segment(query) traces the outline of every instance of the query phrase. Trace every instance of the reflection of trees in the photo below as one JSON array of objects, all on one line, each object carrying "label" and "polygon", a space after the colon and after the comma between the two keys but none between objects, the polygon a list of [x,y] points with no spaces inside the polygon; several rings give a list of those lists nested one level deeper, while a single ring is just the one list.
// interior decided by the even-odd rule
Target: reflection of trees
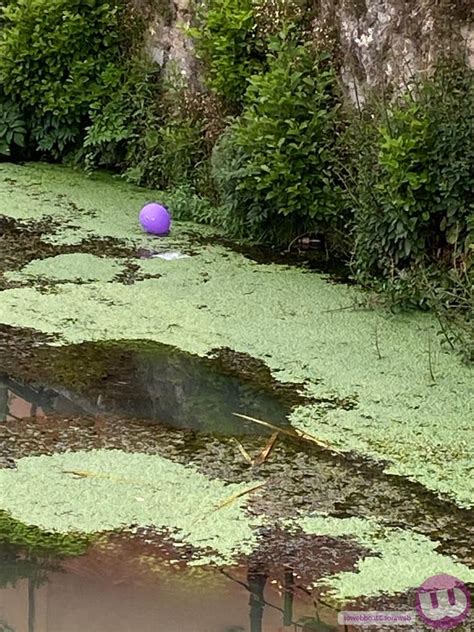
[{"label": "reflection of trees", "polygon": [[8,412],[8,387],[0,377],[0,422],[3,422],[7,420]]},{"label": "reflection of trees", "polygon": [[[271,608],[281,612],[283,626],[290,628],[296,632],[337,632],[337,628],[322,622],[317,613],[315,617],[304,617],[295,621],[293,617],[293,603],[295,590],[299,587],[294,584],[293,572],[288,569],[285,573],[283,607],[270,603],[265,599],[264,592],[268,577],[267,573],[263,569],[249,568],[247,575],[247,582],[241,581],[230,574],[224,569],[220,569],[221,574],[243,587],[250,593],[249,602],[250,612],[249,610],[250,632],[261,632],[265,608]],[[315,612],[320,604],[314,602]]]},{"label": "reflection of trees", "polygon": [[35,622],[36,617],[35,598],[35,592],[36,586],[34,581],[29,577],[28,584],[28,632],[34,632]]},{"label": "reflection of trees", "polygon": [[267,580],[267,576],[260,572],[249,569],[247,576],[248,588],[250,592],[249,604],[250,608],[250,632],[262,632],[263,615],[265,606],[264,593],[265,587]]},{"label": "reflection of trees", "polygon": [[293,619],[293,611],[294,589],[294,579],[293,572],[289,570],[285,570],[285,583],[283,617],[283,622],[284,626],[291,626]]},{"label": "reflection of trees", "polygon": [[[0,377],[0,420],[5,419],[12,412],[8,410],[8,391],[30,404],[33,417],[37,408],[46,413],[101,415],[107,412],[162,422],[173,426],[223,434],[249,434],[265,432],[258,425],[237,419],[232,413],[238,412],[266,420],[277,425],[286,424],[287,407],[267,389],[258,384],[221,373],[212,361],[187,354],[163,345],[155,345],[151,348],[138,351],[132,347],[106,347],[87,345],[79,345],[63,351],[65,357],[60,363],[57,349],[52,352],[52,361],[49,367],[41,364],[41,376],[35,375],[31,382],[14,378]],[[81,354],[82,347],[86,358],[94,357],[93,349],[101,356],[100,371],[95,375],[96,363],[92,363],[96,380],[74,375],[85,370]]]},{"label": "reflection of trees", "polygon": [[166,353],[136,354],[136,382],[145,392],[144,403],[149,407],[148,416],[176,426],[227,434],[241,434],[242,430],[261,433],[261,428],[257,428],[253,425],[245,426],[242,421],[235,418],[232,412],[241,412],[253,416],[266,419],[276,424],[284,424],[287,411],[283,405],[270,394],[259,389],[258,385],[251,384],[235,377],[221,374],[206,361],[186,354],[167,350]]},{"label": "reflection of trees", "polygon": [[18,548],[13,546],[0,544],[0,588],[15,587],[18,581],[26,579],[32,582],[34,587],[38,587],[47,581],[47,574],[51,569],[51,565],[45,562],[41,562],[34,557],[20,552]]},{"label": "reflection of trees", "polygon": [[[47,582],[47,575],[52,569],[51,565],[47,562],[41,562],[34,557],[20,552],[18,548],[13,546],[0,544],[0,589],[9,587],[14,588],[19,581],[27,579],[28,583],[28,632],[34,632],[35,622],[35,591],[43,584]],[[7,623],[0,621],[0,632],[15,632]]]}]

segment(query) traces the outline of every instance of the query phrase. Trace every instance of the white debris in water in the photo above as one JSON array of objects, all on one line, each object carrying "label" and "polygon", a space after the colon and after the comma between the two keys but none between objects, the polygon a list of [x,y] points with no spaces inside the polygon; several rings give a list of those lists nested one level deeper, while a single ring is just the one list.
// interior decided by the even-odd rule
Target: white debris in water
[{"label": "white debris in water", "polygon": [[171,261],[185,258],[189,258],[189,255],[182,253],[178,251],[169,251],[171,252],[166,252],[152,255],[150,258],[159,258],[167,261]]}]

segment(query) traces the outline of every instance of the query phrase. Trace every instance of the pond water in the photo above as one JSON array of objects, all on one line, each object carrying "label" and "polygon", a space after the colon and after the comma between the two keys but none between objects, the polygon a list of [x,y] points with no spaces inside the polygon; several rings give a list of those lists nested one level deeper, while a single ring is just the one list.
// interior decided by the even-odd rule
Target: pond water
[{"label": "pond water", "polygon": [[85,555],[60,561],[29,556],[10,547],[0,547],[1,570],[0,575],[0,631],[5,632],[217,632],[255,632],[312,631],[327,632],[340,629],[337,625],[337,613],[325,605],[315,603],[295,584],[293,576],[289,572],[286,586],[281,586],[270,577],[248,568],[220,569],[185,569],[172,566],[164,554],[154,553],[152,564],[144,558],[144,550],[130,548],[122,558],[117,551],[94,547]]},{"label": "pond water", "polygon": [[[129,533],[122,538],[119,546],[90,546],[84,554],[65,558],[7,544],[11,536],[0,529],[0,618],[0,632],[131,632],[278,632],[282,630],[337,630],[337,613],[322,604],[315,604],[303,588],[296,585],[291,571],[281,566],[273,578],[262,566],[225,568],[192,568],[182,564],[163,546],[147,549],[147,540],[135,544]],[[288,426],[287,415],[298,398],[295,386],[274,388],[268,372],[261,367],[251,366],[253,380],[247,379],[241,364],[248,364],[248,359],[221,353],[213,359],[200,359],[162,345],[126,344],[85,344],[67,347],[31,346],[26,342],[17,349],[0,355],[0,422],[7,431],[12,430],[14,443],[24,442],[26,451],[34,450],[27,435],[41,436],[39,452],[49,451],[51,444],[44,437],[45,429],[71,427],[76,443],[67,439],[52,449],[77,449],[78,444],[86,443],[90,420],[120,419],[121,428],[130,423],[130,433],[147,430],[147,444],[151,445],[151,434],[164,438],[167,426],[175,429],[222,436],[265,435],[272,431],[234,416],[241,413],[264,419],[278,426]],[[12,467],[14,460],[4,458],[3,466]]]},{"label": "pond water", "polygon": [[[138,210],[150,194],[107,175],[86,175],[62,167],[6,164],[0,167],[0,496],[0,632],[278,632],[288,630],[328,632],[337,629],[337,613],[328,606],[328,599],[356,610],[413,610],[415,589],[428,577],[443,571],[473,582],[472,545],[474,536],[469,489],[470,374],[437,340],[438,323],[426,314],[395,315],[380,309],[368,309],[367,296],[350,287],[350,269],[335,267],[318,235],[296,240],[285,253],[255,247],[238,253],[210,229],[177,224],[167,240],[144,236],[137,221]],[[303,439],[273,430],[287,426],[290,411],[295,428],[307,433]],[[155,258],[162,250],[193,255],[177,261]],[[272,429],[235,416],[235,412],[271,423]],[[201,358],[149,340],[160,341],[208,357]],[[88,340],[117,338],[122,342],[73,344]],[[280,378],[305,384],[277,384],[267,366]],[[249,356],[229,350],[247,349]]]},{"label": "pond water", "polygon": [[[75,346],[45,349],[35,357],[35,367],[29,369],[29,379],[19,372],[13,374],[0,365],[0,395],[0,420],[5,420],[54,414],[101,416],[111,414],[156,422],[173,427],[223,435],[266,434],[267,430],[260,425],[237,418],[234,412],[265,420],[276,426],[288,425],[287,416],[291,408],[288,393],[272,392],[269,375],[263,377],[267,384],[259,384],[224,370],[220,361],[192,356],[164,345],[132,343],[125,345],[89,344]],[[297,402],[298,397],[295,385],[286,389],[293,392],[290,398]],[[11,370],[15,371],[14,362],[8,361]]]}]

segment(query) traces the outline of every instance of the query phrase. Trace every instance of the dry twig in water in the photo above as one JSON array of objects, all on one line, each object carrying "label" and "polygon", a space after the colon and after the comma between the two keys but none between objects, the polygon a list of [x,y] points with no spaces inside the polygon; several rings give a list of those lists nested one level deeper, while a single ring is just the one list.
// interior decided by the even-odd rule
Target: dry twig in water
[{"label": "dry twig in water", "polygon": [[249,454],[238,440],[234,438],[234,440],[240,452],[246,461],[251,465],[253,464],[253,461]]},{"label": "dry twig in water", "polygon": [[279,432],[274,432],[271,436],[268,442],[262,450],[256,457],[253,462],[253,465],[256,466],[262,465],[268,458],[278,438]]},{"label": "dry twig in water", "polygon": [[239,413],[233,413],[234,416],[259,424],[271,429],[275,432],[294,438],[306,440],[315,444],[322,448],[327,449],[337,454],[342,455],[342,453],[328,443],[305,432],[297,429],[290,430],[286,428],[276,426],[268,422],[261,420]]},{"label": "dry twig in water", "polygon": [[239,492],[237,492],[225,499],[217,505],[210,511],[205,514],[196,520],[193,525],[204,520],[216,512],[232,504],[237,500],[243,496],[253,492],[265,486],[266,482],[260,483]]}]

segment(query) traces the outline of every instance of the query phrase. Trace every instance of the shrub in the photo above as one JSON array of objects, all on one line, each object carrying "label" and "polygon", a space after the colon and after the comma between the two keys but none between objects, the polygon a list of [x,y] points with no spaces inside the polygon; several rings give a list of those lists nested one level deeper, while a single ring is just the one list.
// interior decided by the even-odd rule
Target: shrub
[{"label": "shrub", "polygon": [[423,271],[421,287],[429,307],[437,315],[441,328],[441,332],[451,348],[459,351],[466,363],[474,363],[474,266],[471,255],[459,260],[448,270],[432,265],[428,271]]},{"label": "shrub", "polygon": [[170,188],[175,186],[192,185],[195,179],[196,170],[204,159],[205,150],[203,146],[203,136],[202,121],[193,119],[181,111],[181,102],[178,107],[174,108],[165,97],[166,103],[162,103],[159,117],[148,129],[144,139],[145,149],[144,153],[145,161],[141,161],[143,168],[143,182],[150,186],[157,186],[161,188]]},{"label": "shrub", "polygon": [[91,106],[90,113],[91,124],[86,128],[84,146],[86,163],[90,166],[103,166],[123,169],[141,162],[146,152],[143,146],[143,137],[151,121],[155,121],[159,115],[159,102],[161,90],[161,70],[158,66],[139,54],[129,61],[124,70],[122,82],[103,104],[97,103]]},{"label": "shrub", "polygon": [[210,167],[209,163],[212,147],[224,124],[218,106],[210,95],[189,88],[177,79],[164,85],[151,117],[147,118],[140,135],[133,139],[127,157],[128,164],[127,177],[137,183],[160,188],[187,187],[212,198],[214,194],[209,173]]},{"label": "shrub", "polygon": [[215,181],[224,202],[230,210],[234,226],[240,233],[240,237],[260,241],[284,243],[299,233],[316,229],[327,231],[344,220],[344,200],[335,172],[337,149],[338,126],[340,122],[338,100],[335,88],[335,76],[324,56],[315,56],[309,46],[292,43],[291,39],[282,34],[272,45],[268,72],[251,78],[246,97],[246,107],[240,120],[235,123],[217,149],[213,161]]},{"label": "shrub", "polygon": [[266,63],[265,44],[259,35],[253,9],[253,0],[208,0],[197,11],[197,26],[190,31],[194,38],[197,53],[205,67],[207,84],[212,91],[219,96],[231,111],[240,111],[250,76],[261,71]]},{"label": "shrub", "polygon": [[221,227],[226,234],[234,238],[245,239],[247,233],[244,225],[246,213],[243,209],[247,209],[247,205],[252,203],[252,196],[245,191],[238,189],[245,172],[246,155],[236,142],[234,129],[231,128],[224,133],[215,146],[211,159],[211,173],[218,195],[219,199],[226,210]]},{"label": "shrub", "polygon": [[346,135],[350,166],[343,176],[348,184],[348,192],[354,202],[356,243],[353,266],[359,280],[381,292],[392,306],[429,308],[437,315],[445,339],[462,353],[466,361],[474,358],[473,322],[474,250],[474,201],[471,193],[474,188],[474,147],[471,139],[474,126],[474,73],[463,64],[452,60],[442,62],[431,77],[422,80],[412,79],[408,91],[389,102],[377,99],[358,116],[354,117]]},{"label": "shrub", "polygon": [[19,107],[15,102],[9,99],[5,99],[0,97],[0,156],[10,156],[16,149],[23,148],[25,144],[26,126]]},{"label": "shrub", "polygon": [[182,221],[192,221],[222,228],[224,222],[226,217],[226,209],[214,206],[207,198],[197,195],[193,189],[187,185],[182,185],[162,194],[161,197],[166,205],[173,210],[173,215],[175,219]]},{"label": "shrub", "polygon": [[409,91],[390,104],[382,103],[373,115],[378,122],[377,127],[370,116],[364,118],[354,139],[352,179],[357,183],[353,191],[356,202],[356,223],[357,227],[356,266],[360,274],[390,277],[411,266],[436,260],[445,265],[466,253],[474,235],[467,222],[474,212],[472,193],[474,186],[474,146],[471,139],[474,126],[474,92],[472,79],[473,73],[463,65],[441,65],[432,78],[413,85]]},{"label": "shrub", "polygon": [[198,5],[196,25],[190,32],[194,39],[197,54],[203,63],[205,79],[208,87],[221,98],[228,111],[235,114],[241,113],[250,76],[266,71],[267,65],[269,44],[273,36],[284,31],[290,24],[293,28],[293,34],[302,43],[311,37],[312,20],[315,15],[315,3],[311,0],[208,0]]},{"label": "shrub", "polygon": [[0,83],[6,96],[14,99],[20,104],[24,118],[28,122],[32,139],[38,150],[57,157],[80,142],[89,119],[90,108],[99,108],[103,100],[117,89],[122,77],[120,63],[122,50],[124,14],[123,4],[117,0],[18,0],[7,5],[2,12],[3,27],[0,33]]}]

